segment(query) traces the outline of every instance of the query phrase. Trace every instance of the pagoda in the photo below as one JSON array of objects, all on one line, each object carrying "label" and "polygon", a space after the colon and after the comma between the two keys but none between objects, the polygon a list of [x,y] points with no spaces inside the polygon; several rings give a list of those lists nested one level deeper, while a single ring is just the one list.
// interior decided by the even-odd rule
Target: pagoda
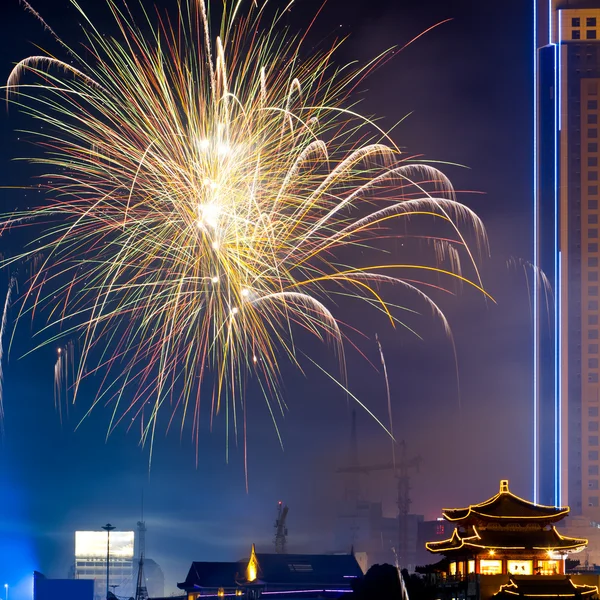
[{"label": "pagoda", "polygon": [[463,508],[443,509],[443,517],[455,526],[450,539],[426,543],[426,547],[431,553],[444,555],[444,559],[429,568],[438,574],[440,584],[438,598],[503,598],[514,595],[533,597],[561,596],[592,597],[597,593],[597,586],[577,585],[565,573],[565,559],[568,554],[583,551],[588,540],[562,536],[555,526],[569,513],[569,508],[535,504],[511,493],[507,480],[501,480],[498,493],[486,501]]}]

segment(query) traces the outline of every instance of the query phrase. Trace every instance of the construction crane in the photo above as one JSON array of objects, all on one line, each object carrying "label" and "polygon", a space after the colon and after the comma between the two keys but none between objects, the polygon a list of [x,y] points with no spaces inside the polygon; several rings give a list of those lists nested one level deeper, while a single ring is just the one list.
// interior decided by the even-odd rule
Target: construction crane
[{"label": "construction crane", "polygon": [[286,554],[286,548],[288,531],[286,525],[286,520],[289,508],[280,501],[278,502],[277,517],[274,526],[276,531],[274,541],[276,554]]},{"label": "construction crane", "polygon": [[388,463],[378,464],[367,466],[356,466],[345,467],[337,469],[337,473],[351,473],[368,474],[374,471],[387,470],[393,470],[397,481],[398,530],[398,559],[400,566],[406,566],[407,562],[407,550],[408,516],[411,502],[410,495],[410,470],[414,469],[418,472],[420,468],[421,457],[417,456],[407,459],[406,454],[406,445],[403,440],[399,445],[401,450],[400,455],[395,461]]}]

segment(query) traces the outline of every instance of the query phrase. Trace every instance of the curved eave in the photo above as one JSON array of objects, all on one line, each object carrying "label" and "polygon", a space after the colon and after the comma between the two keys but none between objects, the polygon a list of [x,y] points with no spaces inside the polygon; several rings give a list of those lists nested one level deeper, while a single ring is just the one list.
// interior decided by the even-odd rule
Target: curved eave
[{"label": "curved eave", "polygon": [[[461,521],[473,517],[477,517],[488,520],[517,521],[526,521],[530,520],[541,521],[545,520],[550,521],[560,519],[568,514],[571,510],[567,507],[561,507],[559,511],[550,514],[529,516],[510,515],[504,516],[492,515],[484,512],[481,505],[475,505],[460,509],[443,509],[442,514],[447,521],[454,522]],[[451,513],[459,513],[454,515]]]},{"label": "curved eave", "polygon": [[502,593],[518,596],[535,598],[552,597],[563,597],[590,596],[598,594],[598,587],[596,586],[582,585],[574,584],[572,580],[568,579],[569,584],[572,586],[573,591],[565,593],[558,593],[540,594],[519,592],[518,587],[511,578],[510,583],[501,585],[499,591],[493,596],[497,596]]}]

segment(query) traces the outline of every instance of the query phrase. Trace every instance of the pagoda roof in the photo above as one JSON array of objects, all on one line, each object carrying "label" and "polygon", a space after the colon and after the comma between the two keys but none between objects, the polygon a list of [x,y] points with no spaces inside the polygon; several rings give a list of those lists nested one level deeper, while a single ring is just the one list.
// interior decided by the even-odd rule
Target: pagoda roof
[{"label": "pagoda roof", "polygon": [[426,548],[430,551],[435,553],[440,552],[447,553],[463,549],[479,552],[484,549],[497,550],[524,550],[571,551],[585,547],[588,543],[587,539],[572,538],[561,535],[554,526],[548,529],[524,529],[518,530],[503,528],[492,528],[479,529],[475,525],[462,533],[456,528],[450,539],[434,542],[426,542]]},{"label": "pagoda roof", "polygon": [[463,508],[443,509],[442,514],[449,521],[463,521],[468,519],[479,520],[510,520],[525,521],[530,520],[551,522],[559,520],[568,514],[570,508],[541,505],[526,500],[510,492],[508,485],[508,480],[501,480],[500,485],[500,491],[495,495],[486,501]]},{"label": "pagoda roof", "polygon": [[579,598],[584,597],[589,598],[597,594],[598,590],[597,586],[583,585],[574,584],[569,576],[534,576],[511,576],[508,583],[500,586],[499,591],[493,596],[496,598],[509,598],[513,596],[520,596],[530,598],[546,598],[550,597]]}]

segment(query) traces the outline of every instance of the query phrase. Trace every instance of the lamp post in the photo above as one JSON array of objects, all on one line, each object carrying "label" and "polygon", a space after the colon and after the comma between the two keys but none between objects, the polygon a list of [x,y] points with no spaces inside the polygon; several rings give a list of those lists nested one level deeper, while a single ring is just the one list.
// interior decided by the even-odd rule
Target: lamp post
[{"label": "lamp post", "polygon": [[110,566],[109,568],[110,562],[109,564],[110,556],[110,532],[117,528],[109,523],[101,528],[107,532],[107,548],[106,571],[106,597],[108,600],[109,594],[109,572]]}]

